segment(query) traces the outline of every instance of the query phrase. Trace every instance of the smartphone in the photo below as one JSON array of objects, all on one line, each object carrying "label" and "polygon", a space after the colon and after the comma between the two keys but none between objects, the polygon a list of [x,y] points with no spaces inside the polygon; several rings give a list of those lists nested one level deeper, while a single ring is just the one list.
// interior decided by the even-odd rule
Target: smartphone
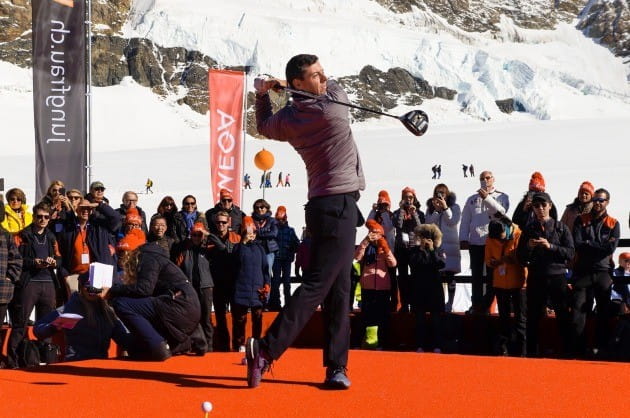
[{"label": "smartphone", "polygon": [[60,187],[59,194],[64,196],[66,195],[66,191],[65,187],[62,187],[61,189]]},{"label": "smartphone", "polygon": [[485,179],[481,180],[480,179],[480,184],[482,188],[484,188],[488,185],[487,184]]},{"label": "smartphone", "polygon": [[0,192],[3,192],[4,190],[4,178],[0,178]]}]

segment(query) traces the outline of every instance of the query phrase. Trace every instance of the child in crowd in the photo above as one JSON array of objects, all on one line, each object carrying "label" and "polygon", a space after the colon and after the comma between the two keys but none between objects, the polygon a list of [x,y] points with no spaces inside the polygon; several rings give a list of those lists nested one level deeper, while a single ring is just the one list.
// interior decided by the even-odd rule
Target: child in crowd
[{"label": "child in crowd", "polygon": [[247,313],[251,308],[252,326],[252,336],[257,339],[261,337],[262,331],[262,321],[263,305],[270,293],[270,280],[269,269],[265,250],[260,243],[256,242],[256,225],[253,218],[245,215],[241,227],[241,242],[235,245],[233,250],[236,266],[236,272],[234,299],[232,310],[233,323],[232,327],[233,349],[237,350],[245,344],[245,330],[247,319]]},{"label": "child in crowd", "polygon": [[409,263],[411,271],[412,289],[412,309],[416,317],[416,332],[417,352],[422,353],[428,347],[427,328],[425,321],[425,313],[430,313],[430,330],[433,336],[433,352],[441,353],[442,340],[441,333],[441,316],[445,309],[444,292],[439,269],[445,268],[445,256],[441,248],[442,234],[439,228],[434,224],[423,224],[415,227],[414,232],[414,245],[410,247],[409,256]]},{"label": "child in crowd", "polygon": [[613,303],[613,312],[622,315],[630,314],[630,252],[624,252],[619,255],[619,266],[613,270],[613,284],[611,292],[611,300]]},{"label": "child in crowd", "polygon": [[[361,308],[364,328],[366,332],[366,346],[370,348],[376,347],[381,349],[386,340],[386,332],[389,319],[391,282],[389,270],[396,266],[396,260],[384,236],[384,227],[373,219],[369,219],[366,223],[368,234],[361,243],[355,253],[355,259],[361,262]],[[368,337],[368,334],[373,334],[374,326],[377,331],[377,341],[373,341],[373,337]]]},{"label": "child in crowd", "polygon": [[[507,217],[502,216],[498,219],[493,219],[489,224],[489,232],[485,248],[485,264],[493,271],[493,288],[495,288],[498,305],[500,328],[500,335],[495,350],[497,354],[506,356],[510,351],[517,356],[526,356],[526,311],[524,289],[526,274],[526,268],[519,263],[516,256],[516,251],[521,234],[521,230],[516,223],[511,222]],[[512,311],[514,315],[514,322],[512,325],[511,316]],[[509,345],[512,349],[508,350]]]}]

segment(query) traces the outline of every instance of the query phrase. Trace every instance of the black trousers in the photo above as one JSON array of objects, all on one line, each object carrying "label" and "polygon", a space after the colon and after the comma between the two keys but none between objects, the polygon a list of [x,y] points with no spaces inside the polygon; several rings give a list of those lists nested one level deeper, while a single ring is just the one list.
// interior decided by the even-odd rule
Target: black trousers
[{"label": "black trousers", "polygon": [[361,288],[361,313],[363,330],[370,326],[378,326],[378,343],[379,347],[383,347],[387,340],[387,335],[391,308],[390,303],[390,289],[384,290],[365,289]]},{"label": "black trousers", "polygon": [[[525,289],[510,289],[494,288],[496,295],[499,315],[500,331],[500,335],[504,342],[508,342],[512,349],[511,351],[513,355],[521,356],[526,354],[526,324],[527,320],[526,313],[526,293]],[[514,314],[513,322],[511,316],[512,311]]]},{"label": "black trousers", "polygon": [[18,346],[25,336],[27,322],[34,308],[36,309],[36,319],[39,319],[51,312],[55,309],[56,301],[56,294],[53,282],[36,282],[30,281],[25,287],[21,288],[16,287],[13,299],[9,307],[11,315],[12,324],[12,328],[8,343],[8,358],[10,367],[17,365],[17,350]]},{"label": "black trousers", "polygon": [[[485,245],[469,245],[469,251],[472,282],[472,292],[471,299],[473,310],[479,312],[483,312],[488,311],[494,297],[494,293],[492,285],[492,272],[485,264],[484,258],[485,256]],[[487,273],[484,276],[484,267]],[[484,291],[485,284],[485,293]]]},{"label": "black trousers", "polygon": [[201,313],[200,325],[203,331],[204,336],[207,345],[206,350],[207,352],[213,351],[213,327],[211,319],[212,306],[213,302],[213,287],[203,288],[199,288],[195,286],[195,290],[200,301]]},{"label": "black trousers", "polygon": [[564,352],[570,349],[570,335],[569,296],[567,282],[565,275],[540,275],[530,271],[527,282],[527,353],[530,357],[538,355],[538,345],[540,330],[540,322],[545,313],[548,301],[551,301],[556,317],[557,327],[564,345]]},{"label": "black trousers", "polygon": [[213,300],[216,324],[214,339],[216,342],[216,351],[230,351],[230,335],[227,324],[227,315],[231,302],[230,302],[234,291],[232,286],[227,283],[215,282]]},{"label": "black trousers", "polygon": [[[248,306],[234,304],[231,311],[232,319],[232,328],[233,350],[238,351],[240,347],[245,345],[245,341],[247,318],[247,314],[250,309]],[[252,331],[252,338],[260,338],[262,333],[262,325],[263,307],[251,307]]]},{"label": "black trousers", "polygon": [[592,312],[593,300],[594,296],[597,310],[596,317],[595,343],[597,348],[605,348],[607,343],[609,333],[607,327],[607,320],[609,316],[610,292],[612,284],[612,280],[609,273],[604,271],[578,276],[573,287],[572,310],[572,321],[574,349],[576,349],[578,354],[583,354],[586,349],[586,341],[584,333],[587,315]]},{"label": "black trousers", "polygon": [[322,305],[324,324],[324,337],[323,364],[327,367],[343,367],[347,365],[350,336],[349,303],[350,278],[359,212],[354,198],[349,194],[341,194],[310,199],[305,208],[306,225],[312,233],[312,242],[310,250],[310,272],[304,276],[302,285],[296,290],[272,324],[262,342],[263,346],[273,359],[278,359],[297,337],[320,304]]},{"label": "black trousers", "polygon": [[409,249],[406,247],[398,247],[395,252],[395,256],[397,263],[397,274],[393,288],[397,287],[400,295],[401,311],[405,312],[409,312],[409,308],[413,301],[413,287],[411,278],[409,272]]}]

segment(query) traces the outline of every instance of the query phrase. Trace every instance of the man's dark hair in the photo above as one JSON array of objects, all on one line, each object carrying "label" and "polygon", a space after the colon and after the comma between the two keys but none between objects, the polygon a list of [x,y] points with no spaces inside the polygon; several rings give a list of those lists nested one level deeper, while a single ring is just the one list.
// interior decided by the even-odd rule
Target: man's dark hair
[{"label": "man's dark hair", "polygon": [[293,57],[289,60],[286,66],[285,73],[287,82],[291,88],[294,88],[292,81],[296,79],[302,79],[305,69],[318,61],[318,57],[315,55],[305,54],[301,54]]},{"label": "man's dark hair", "polygon": [[39,203],[33,207],[32,211],[34,215],[38,212],[36,211],[43,211],[49,214],[51,213],[51,207],[47,203],[41,202]]},{"label": "man's dark hair", "polygon": [[610,198],[610,194],[607,189],[602,188],[598,188],[594,193],[593,196],[597,194],[598,194],[602,193],[606,195],[606,199],[609,200]]}]

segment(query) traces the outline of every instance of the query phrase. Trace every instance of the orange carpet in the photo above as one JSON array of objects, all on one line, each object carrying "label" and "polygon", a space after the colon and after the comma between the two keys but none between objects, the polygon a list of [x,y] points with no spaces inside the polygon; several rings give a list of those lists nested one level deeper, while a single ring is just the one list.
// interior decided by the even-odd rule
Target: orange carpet
[{"label": "orange carpet", "polygon": [[268,373],[258,389],[247,389],[245,379],[246,367],[240,364],[241,355],[237,353],[211,353],[202,358],[179,356],[162,363],[115,360],[95,360],[54,365],[22,370],[0,370],[1,415],[7,417],[204,417],[200,404],[207,399],[215,407],[208,417],[347,417],[351,416],[384,417],[455,416],[459,417],[490,416],[599,416],[603,417],[628,416],[626,405],[630,390],[628,383],[630,364],[540,359],[508,358],[351,350],[349,372],[353,387],[347,391],[327,391],[322,388],[321,350],[292,348],[274,365],[273,376]]}]

